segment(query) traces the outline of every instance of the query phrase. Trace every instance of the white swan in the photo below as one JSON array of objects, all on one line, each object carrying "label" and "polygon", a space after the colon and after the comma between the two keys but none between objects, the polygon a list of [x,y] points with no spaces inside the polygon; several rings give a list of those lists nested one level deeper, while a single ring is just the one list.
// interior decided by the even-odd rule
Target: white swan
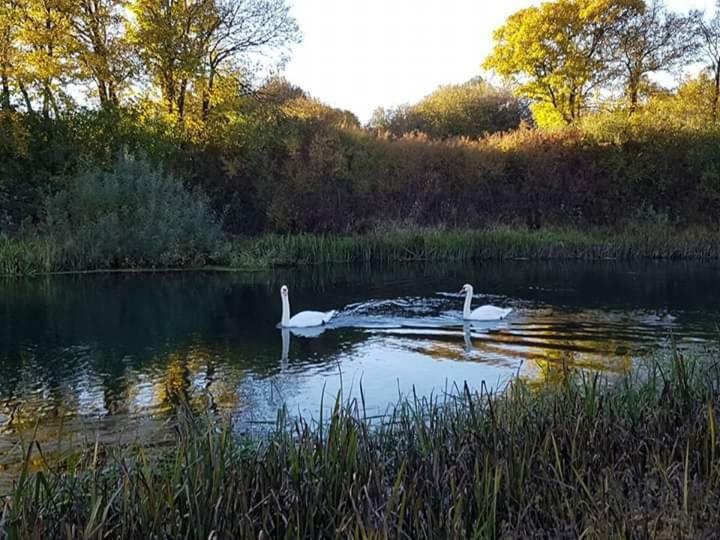
[{"label": "white swan", "polygon": [[490,305],[485,305],[471,311],[471,305],[473,294],[473,287],[469,284],[465,284],[460,291],[460,293],[466,293],[463,312],[463,320],[488,321],[503,319],[512,312],[512,308],[501,308]]},{"label": "white swan", "polygon": [[281,327],[286,328],[304,328],[321,326],[327,323],[336,313],[336,311],[323,312],[311,311],[304,311],[297,314],[291,318],[290,315],[289,294],[288,287],[284,285],[281,288],[282,310]]}]

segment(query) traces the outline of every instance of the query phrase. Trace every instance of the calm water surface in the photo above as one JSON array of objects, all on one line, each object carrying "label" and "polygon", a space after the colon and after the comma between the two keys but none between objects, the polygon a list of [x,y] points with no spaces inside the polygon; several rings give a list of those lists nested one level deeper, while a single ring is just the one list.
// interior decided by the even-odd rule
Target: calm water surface
[{"label": "calm water surface", "polygon": [[[673,263],[555,263],[515,262],[468,265],[414,264],[381,269],[367,267],[283,270],[261,273],[112,274],[0,280],[0,470],[17,459],[18,441],[38,418],[49,441],[60,431],[80,441],[132,432],[151,436],[160,419],[169,416],[181,398],[200,405],[208,403],[235,416],[239,425],[253,426],[272,419],[283,403],[292,412],[317,417],[323,392],[326,406],[342,387],[345,395],[357,395],[361,383],[369,411],[382,412],[401,395],[441,393],[456,384],[499,386],[515,375],[536,379],[551,376],[563,363],[611,372],[626,370],[634,360],[666,346],[671,338],[681,344],[712,343],[720,334],[720,268],[717,264]],[[279,286],[288,284],[292,309],[340,310],[333,324],[320,333],[283,331],[276,327],[281,311]],[[469,326],[461,324],[462,296],[455,293],[467,281],[475,286],[475,306],[485,302],[516,309],[507,321]]]}]

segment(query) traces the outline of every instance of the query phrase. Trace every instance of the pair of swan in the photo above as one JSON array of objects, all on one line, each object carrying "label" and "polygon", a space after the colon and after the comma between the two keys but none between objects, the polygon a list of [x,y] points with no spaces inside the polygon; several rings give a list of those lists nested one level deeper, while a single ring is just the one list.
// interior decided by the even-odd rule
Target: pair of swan
[{"label": "pair of swan", "polygon": [[[289,289],[285,284],[281,288],[282,311],[281,328],[306,328],[322,326],[326,324],[338,313],[334,310],[326,312],[310,311],[303,311],[290,318]],[[513,308],[501,308],[490,305],[485,305],[471,311],[471,307],[473,292],[473,287],[469,284],[465,284],[459,293],[465,293],[465,298],[463,312],[463,319],[467,321],[486,321],[501,320],[508,316],[511,312]]]}]

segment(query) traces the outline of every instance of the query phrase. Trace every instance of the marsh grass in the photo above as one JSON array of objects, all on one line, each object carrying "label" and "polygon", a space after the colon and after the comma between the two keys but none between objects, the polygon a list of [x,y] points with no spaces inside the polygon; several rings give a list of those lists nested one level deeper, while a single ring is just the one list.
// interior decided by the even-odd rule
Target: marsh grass
[{"label": "marsh grass", "polygon": [[[585,232],[573,229],[545,229],[534,231],[523,228],[504,226],[473,230],[419,229],[389,229],[361,235],[272,235],[226,240],[206,259],[210,266],[240,269],[258,269],[287,266],[367,262],[380,264],[417,261],[452,261],[529,259],[538,260],[565,259],[571,260],[634,259],[682,259],[715,260],[720,258],[720,233],[706,229],[688,229],[680,231],[661,225],[637,225],[619,232],[595,230]],[[67,271],[152,268],[161,269],[168,266],[156,263],[144,266],[135,262],[122,266],[108,260],[105,265],[89,261],[83,252],[67,252],[47,237],[27,240],[11,239],[0,236],[0,275],[27,275]],[[175,268],[196,268],[198,257],[180,253],[169,266]]]},{"label": "marsh grass", "polygon": [[[710,536],[720,528],[720,451],[717,434],[717,413],[720,402],[720,369],[715,352],[693,360],[675,352],[670,360],[650,362],[634,372],[614,379],[586,372],[568,372],[563,384],[529,384],[517,379],[500,395],[463,388],[449,396],[401,401],[385,418],[367,418],[362,400],[341,404],[338,399],[331,417],[315,424],[279,413],[276,429],[266,436],[249,439],[237,436],[229,423],[201,415],[181,414],[175,428],[175,446],[159,449],[138,445],[121,449],[95,447],[59,465],[35,473],[23,472],[0,512],[0,538],[451,538],[673,538]],[[28,464],[42,451],[38,444],[25,447]]]},{"label": "marsh grass", "polygon": [[53,243],[46,239],[34,239],[16,240],[0,235],[0,275],[30,275],[55,271],[61,269],[63,265],[57,250]]},{"label": "marsh grass", "polygon": [[679,231],[658,225],[637,225],[621,232],[601,231],[584,232],[571,229],[546,229],[534,231],[523,228],[503,226],[474,230],[448,230],[436,229],[392,230],[354,236],[293,235],[289,236],[270,235],[238,240],[227,248],[224,263],[228,266],[241,268],[334,263],[371,262],[382,263],[416,261],[465,261],[487,259],[580,259],[584,260],[653,258],[658,259],[716,259],[720,257],[720,234],[705,229],[690,229]]}]

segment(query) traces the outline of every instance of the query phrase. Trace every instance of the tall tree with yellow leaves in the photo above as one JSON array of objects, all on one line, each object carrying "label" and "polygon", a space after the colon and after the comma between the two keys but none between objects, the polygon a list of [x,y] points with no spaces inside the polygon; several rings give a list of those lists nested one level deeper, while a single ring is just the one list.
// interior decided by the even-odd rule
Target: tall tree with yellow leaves
[{"label": "tall tree with yellow leaves", "polygon": [[290,14],[286,0],[133,0],[130,5],[134,21],[130,34],[137,47],[145,68],[161,92],[167,112],[181,118],[185,115],[189,92],[196,91],[200,96],[202,118],[206,120],[211,109],[218,78],[223,77],[227,80],[240,80],[238,73],[248,66],[243,63],[249,55],[270,50],[277,51],[299,39],[299,31],[296,23]]},{"label": "tall tree with yellow leaves", "polygon": [[76,58],[73,52],[73,36],[71,14],[75,0],[22,0],[19,5],[21,14],[18,38],[22,45],[21,57],[18,61],[24,68],[23,73],[16,73],[20,89],[24,96],[27,107],[32,110],[32,101],[28,88],[29,84],[41,102],[42,114],[47,117],[52,113],[57,117],[60,113],[58,97],[64,85],[76,75]]},{"label": "tall tree with yellow leaves", "polygon": [[127,0],[77,0],[71,13],[75,44],[82,78],[92,80],[96,87],[97,96],[102,107],[117,106],[119,102],[119,95],[122,89],[127,86],[130,79],[136,69],[134,50],[125,36],[126,21],[123,13],[127,6]]},{"label": "tall tree with yellow leaves", "polygon": [[0,0],[0,107],[4,110],[8,110],[12,108],[12,100],[11,100],[14,71],[17,67],[17,61],[19,54],[18,32],[19,28],[18,21],[20,17],[18,0]]},{"label": "tall tree with yellow leaves", "polygon": [[521,10],[513,15],[494,34],[495,47],[483,65],[513,82],[519,94],[533,100],[533,111],[539,124],[544,125],[571,123],[581,116],[587,108],[591,96],[617,75],[613,64],[611,47],[612,39],[628,18],[645,8],[642,0],[555,0]]},{"label": "tall tree with yellow leaves", "polygon": [[192,82],[202,70],[203,61],[207,54],[211,36],[218,26],[219,18],[215,0],[134,0],[130,5],[135,23],[130,32],[131,39],[138,48],[139,53],[146,70],[161,92],[167,113],[175,115],[181,119],[184,118],[187,93]]},{"label": "tall tree with yellow leaves", "polygon": [[643,88],[649,86],[648,75],[663,71],[668,71],[679,65],[686,63],[697,51],[699,47],[696,30],[697,22],[697,14],[684,15],[668,12],[662,0],[650,0],[643,10],[633,13],[624,24],[612,46],[617,52],[617,60],[623,83],[629,111],[632,113],[637,108]]}]

